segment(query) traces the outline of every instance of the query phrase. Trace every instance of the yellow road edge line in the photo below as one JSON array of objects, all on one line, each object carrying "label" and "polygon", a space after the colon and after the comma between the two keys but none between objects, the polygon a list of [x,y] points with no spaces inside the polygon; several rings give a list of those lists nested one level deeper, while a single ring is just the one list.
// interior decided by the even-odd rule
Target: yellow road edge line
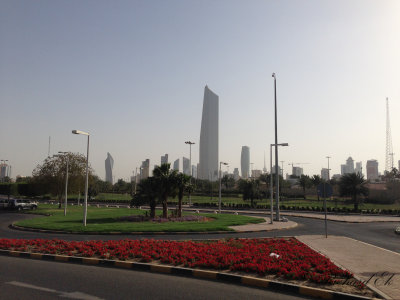
[{"label": "yellow road edge line", "polygon": [[66,262],[64,261],[69,261],[69,256],[65,256],[57,255],[54,257],[55,261],[62,261]]},{"label": "yellow road edge line", "polygon": [[153,265],[151,265],[151,271],[163,273],[171,273],[171,269],[173,269],[169,266]]},{"label": "yellow road edge line", "polygon": [[208,271],[202,270],[193,270],[192,273],[194,277],[206,278],[211,279],[216,279],[217,277],[217,272]]},{"label": "yellow road edge line", "polygon": [[99,264],[99,259],[87,258],[82,258],[82,262],[83,264],[94,265]]},{"label": "yellow road edge line", "polygon": [[333,299],[333,295],[332,292],[316,288],[312,288],[303,286],[299,286],[299,293],[303,295],[305,295],[322,298],[323,299]]},{"label": "yellow road edge line", "polygon": [[129,269],[132,268],[132,264],[131,262],[119,261],[115,261],[114,264],[116,267],[125,268]]},{"label": "yellow road edge line", "polygon": [[264,287],[264,288],[268,287],[269,283],[269,281],[265,279],[256,278],[244,276],[241,279],[242,284],[254,286],[260,287]]}]

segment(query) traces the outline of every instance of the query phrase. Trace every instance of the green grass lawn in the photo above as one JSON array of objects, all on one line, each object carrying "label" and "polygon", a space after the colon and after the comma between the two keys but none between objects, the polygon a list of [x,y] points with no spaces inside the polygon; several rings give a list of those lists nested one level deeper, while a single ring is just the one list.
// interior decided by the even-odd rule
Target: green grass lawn
[{"label": "green grass lawn", "polygon": [[[88,207],[87,224],[86,228],[82,225],[83,213],[83,207],[73,206],[68,206],[67,212],[67,216],[64,216],[63,209],[57,209],[57,205],[50,205],[40,204],[38,209],[34,213],[48,214],[52,215],[30,219],[17,222],[16,225],[26,227],[39,229],[58,230],[80,232],[144,232],[169,232],[180,231],[185,232],[208,231],[230,231],[229,226],[263,222],[265,219],[236,215],[220,214],[200,214],[213,219],[207,222],[167,222],[163,223],[149,222],[123,222],[117,219],[119,217],[132,215],[145,214],[145,210],[121,208]],[[157,211],[157,215],[161,215],[161,211]]]},{"label": "green grass lawn", "polygon": [[[302,207],[323,207],[323,199],[317,200],[317,196],[308,195],[306,200],[302,199],[281,199],[280,203],[281,205]],[[116,202],[124,202],[129,203],[131,199],[131,196],[126,194],[101,193],[95,197],[95,201],[107,202],[111,203]],[[400,209],[400,203],[394,204],[380,204],[364,203],[359,206],[360,209]],[[214,193],[212,200],[210,196],[191,196],[191,202],[200,204],[207,203],[218,203],[218,194]],[[343,208],[345,207],[350,209],[354,207],[354,205],[343,200],[345,199],[338,199],[337,201],[333,200],[327,200],[327,207],[336,208]],[[225,207],[230,205],[228,204],[249,204],[251,201],[245,201],[240,197],[226,197],[222,196],[221,201]],[[269,204],[270,199],[264,199],[256,201],[257,204]],[[177,198],[171,198],[167,200],[170,203],[176,203],[178,202]],[[183,200],[184,205],[188,203],[188,197],[186,194]],[[77,195],[70,195],[68,199],[77,199]],[[81,203],[85,197],[81,194]]]}]

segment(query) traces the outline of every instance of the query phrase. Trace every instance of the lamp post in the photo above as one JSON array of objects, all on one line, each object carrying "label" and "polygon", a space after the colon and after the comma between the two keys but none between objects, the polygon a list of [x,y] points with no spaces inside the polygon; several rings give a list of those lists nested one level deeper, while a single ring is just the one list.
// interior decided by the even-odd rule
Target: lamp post
[{"label": "lamp post", "polygon": [[[190,157],[189,161],[190,169],[190,180],[189,184],[191,185],[191,179],[193,175],[192,172],[191,155],[191,146],[196,143],[189,141],[185,141],[185,144],[189,144],[190,152]],[[191,193],[189,188],[189,207],[191,207]]]},{"label": "lamp post", "polygon": [[67,198],[68,182],[69,164],[69,152],[64,152],[60,151],[57,153],[62,154],[64,154],[66,157],[66,175],[65,192],[64,210],[64,216],[66,216],[67,210]]},{"label": "lamp post", "polygon": [[220,161],[219,172],[219,213],[221,213],[221,180],[222,182],[221,177],[221,167],[222,163],[224,165],[228,165],[228,163]]},{"label": "lamp post", "polygon": [[330,179],[330,174],[329,159],[332,157],[328,156],[326,157],[328,160],[328,182]]},{"label": "lamp post", "polygon": [[274,79],[274,105],[275,125],[275,161],[276,189],[277,209],[277,211],[276,216],[278,221],[280,220],[279,211],[279,174],[278,170],[279,166],[278,163],[278,144],[277,125],[277,102],[276,83],[276,74],[274,73],[273,72],[272,76]]},{"label": "lamp post", "polygon": [[[270,144],[270,204],[271,208],[270,215],[270,223],[273,224],[273,187],[272,168],[272,147],[276,145],[274,144]],[[278,199],[277,206],[277,221],[279,221],[279,201]],[[280,143],[282,144],[277,144],[277,146],[289,146],[289,144],[287,143]],[[278,179],[277,183],[279,186],[279,176]]]},{"label": "lamp post", "polygon": [[87,135],[87,151],[86,170],[85,191],[84,210],[84,212],[83,224],[86,228],[87,214],[87,207],[88,189],[88,169],[89,151],[89,137],[90,137],[89,133],[78,130],[72,130],[72,133],[75,134]]}]

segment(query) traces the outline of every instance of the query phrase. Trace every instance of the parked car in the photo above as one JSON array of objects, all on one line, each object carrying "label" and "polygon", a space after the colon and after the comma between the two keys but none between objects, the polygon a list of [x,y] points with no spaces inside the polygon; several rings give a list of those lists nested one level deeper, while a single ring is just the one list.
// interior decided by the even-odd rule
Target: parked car
[{"label": "parked car", "polygon": [[37,208],[37,203],[33,201],[27,200],[17,199],[13,199],[8,203],[8,207],[12,209],[22,210],[25,209],[33,209],[33,210]]},{"label": "parked car", "polygon": [[0,209],[7,209],[9,206],[9,200],[7,199],[0,199]]}]

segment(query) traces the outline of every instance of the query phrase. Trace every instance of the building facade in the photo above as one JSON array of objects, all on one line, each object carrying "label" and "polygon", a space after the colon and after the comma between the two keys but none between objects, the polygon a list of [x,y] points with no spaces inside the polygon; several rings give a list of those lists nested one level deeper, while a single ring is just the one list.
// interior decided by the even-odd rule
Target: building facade
[{"label": "building facade", "polygon": [[178,159],[174,161],[173,166],[173,170],[175,170],[179,172],[179,159]]},{"label": "building facade", "polygon": [[368,160],[366,165],[367,173],[367,180],[374,181],[378,180],[379,179],[378,166],[378,161],[376,160]]},{"label": "building facade", "polygon": [[241,153],[241,170],[242,178],[244,179],[248,179],[250,174],[250,148],[247,146],[242,146]]},{"label": "building facade", "polygon": [[349,157],[346,161],[346,173],[355,173],[354,164],[354,159],[353,161],[352,157]]},{"label": "building facade", "polygon": [[141,170],[141,180],[144,179],[148,178],[150,175],[150,160],[148,159],[144,160],[146,161],[142,161]]},{"label": "building facade", "polygon": [[163,155],[165,156],[161,156],[161,165],[164,164],[168,163],[168,154]]},{"label": "building facade", "polygon": [[297,177],[301,177],[302,174],[303,176],[303,168],[299,167],[294,167],[293,165],[292,170],[292,175],[296,176]]},{"label": "building facade", "polygon": [[187,175],[190,175],[190,160],[188,158],[184,157],[183,158],[183,173]]},{"label": "building facade", "polygon": [[212,180],[217,180],[218,176],[219,148],[219,97],[206,86],[204,90],[204,95],[202,116],[200,137],[199,150],[199,162],[198,175],[200,179],[207,179],[212,178]]},{"label": "building facade", "polygon": [[358,174],[362,175],[362,162],[356,162],[355,173]]},{"label": "building facade", "polygon": [[328,168],[322,168],[321,173],[321,179],[322,179],[326,181],[330,180],[329,179],[329,172]]},{"label": "building facade", "polygon": [[197,167],[194,165],[192,165],[192,176],[193,178],[197,178]]},{"label": "building facade", "polygon": [[239,171],[238,168],[234,168],[233,175],[234,180],[236,181],[240,179]]},{"label": "building facade", "polygon": [[112,172],[114,163],[114,160],[110,153],[107,152],[107,157],[105,161],[105,181],[110,183],[113,184],[113,176]]}]

